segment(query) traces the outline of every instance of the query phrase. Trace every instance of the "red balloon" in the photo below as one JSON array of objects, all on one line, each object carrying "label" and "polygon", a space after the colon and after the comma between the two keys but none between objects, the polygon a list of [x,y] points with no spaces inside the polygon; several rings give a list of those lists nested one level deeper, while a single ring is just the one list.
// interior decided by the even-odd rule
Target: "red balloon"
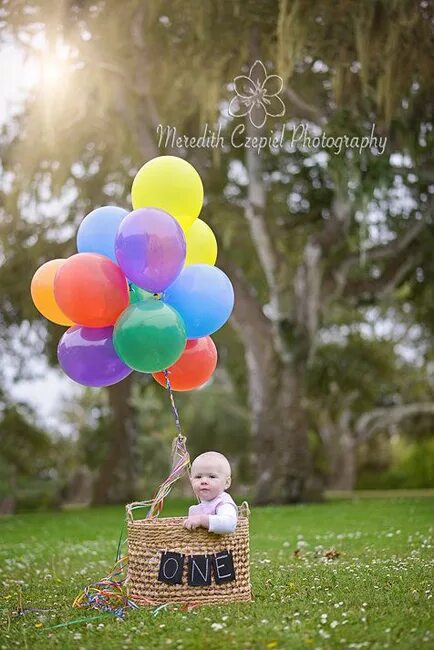
[{"label": "red balloon", "polygon": [[125,277],[119,267],[108,258],[102,255],[94,253],[79,253],[72,256],[58,269],[54,281],[54,293],[57,303],[63,312],[76,324],[89,327],[106,327],[114,324],[119,316],[129,306],[129,298],[128,285]]},{"label": "red balloon", "polygon": [[[174,391],[185,391],[200,387],[210,378],[216,368],[217,360],[217,349],[210,335],[196,339],[188,340],[184,351],[179,359],[171,366],[167,369],[169,381],[171,386]],[[153,378],[160,384],[165,387],[166,383],[164,372],[153,373]]]}]

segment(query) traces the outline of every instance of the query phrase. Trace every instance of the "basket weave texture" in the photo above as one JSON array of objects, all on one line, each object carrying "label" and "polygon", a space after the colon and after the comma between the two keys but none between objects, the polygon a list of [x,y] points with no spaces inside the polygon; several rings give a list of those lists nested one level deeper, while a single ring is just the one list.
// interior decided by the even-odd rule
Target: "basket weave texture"
[{"label": "basket weave texture", "polygon": [[[244,505],[239,508],[239,515],[235,533],[228,535],[218,535],[201,528],[191,531],[183,528],[184,517],[145,519],[133,521],[130,515],[128,525],[128,573],[127,584],[129,597],[140,605],[157,605],[165,603],[180,603],[188,605],[202,605],[214,603],[226,603],[232,601],[248,601],[252,600],[251,593],[249,558],[249,530],[248,507]],[[191,555],[210,555],[226,550],[231,551],[235,573],[235,580],[218,585],[213,580],[209,586],[189,586],[187,582],[187,558]],[[185,556],[182,584],[167,584],[158,580],[161,553],[169,550]]]}]

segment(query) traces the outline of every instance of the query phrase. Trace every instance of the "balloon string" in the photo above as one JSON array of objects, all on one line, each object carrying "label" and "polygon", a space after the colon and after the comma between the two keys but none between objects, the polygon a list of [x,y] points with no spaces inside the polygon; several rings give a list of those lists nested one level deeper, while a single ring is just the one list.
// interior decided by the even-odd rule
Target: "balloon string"
[{"label": "balloon string", "polygon": [[172,389],[169,378],[167,369],[163,371],[165,377],[166,383],[166,387],[169,392],[171,403],[172,411],[174,415],[176,428],[178,433],[178,437],[182,437],[182,430],[179,415],[175,402]]},{"label": "balloon string", "polygon": [[185,472],[189,473],[190,465],[190,458],[186,446],[186,437],[179,436],[174,439],[172,447],[172,466],[170,474],[160,486],[151,500],[146,500],[138,502],[134,502],[127,505],[127,512],[131,521],[132,519],[131,511],[141,508],[149,507],[146,518],[153,518],[158,517],[162,510],[165,498],[169,495],[173,485]]},{"label": "balloon string", "polygon": [[169,393],[172,411],[175,420],[177,435],[172,444],[172,455],[171,470],[169,476],[160,485],[151,500],[131,503],[126,507],[129,514],[135,509],[147,507],[149,508],[145,518],[151,518],[158,517],[163,508],[165,498],[167,497],[171,490],[173,485],[185,472],[189,473],[190,465],[190,457],[186,445],[186,438],[183,434],[178,411],[175,402],[167,370],[163,370],[166,381],[166,387]]},{"label": "balloon string", "polygon": [[[184,473],[189,471],[190,465],[190,459],[188,451],[186,447],[186,438],[179,433],[172,443],[172,468],[169,475],[159,487],[157,492],[151,502],[146,518],[151,518],[158,517],[163,508],[165,498],[169,495],[173,485]],[[136,507],[141,507],[133,504],[132,510]]]}]

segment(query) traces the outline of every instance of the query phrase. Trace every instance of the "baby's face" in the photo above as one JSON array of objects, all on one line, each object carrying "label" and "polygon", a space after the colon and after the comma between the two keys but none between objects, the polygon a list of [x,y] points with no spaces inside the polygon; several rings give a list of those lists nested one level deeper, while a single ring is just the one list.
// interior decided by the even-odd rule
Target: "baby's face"
[{"label": "baby's face", "polygon": [[197,497],[203,501],[211,501],[225,490],[230,484],[230,480],[227,469],[218,459],[204,455],[193,462],[191,472],[191,482],[193,490]]}]

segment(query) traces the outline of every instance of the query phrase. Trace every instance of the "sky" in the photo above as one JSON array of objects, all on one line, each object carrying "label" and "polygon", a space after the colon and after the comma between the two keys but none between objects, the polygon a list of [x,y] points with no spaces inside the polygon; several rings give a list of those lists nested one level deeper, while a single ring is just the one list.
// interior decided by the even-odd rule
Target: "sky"
[{"label": "sky", "polygon": [[[26,369],[29,375],[36,375],[34,379],[16,382],[14,378],[15,372],[15,361],[12,350],[4,368],[7,389],[10,395],[14,400],[26,402],[34,408],[42,425],[55,432],[68,433],[68,427],[62,418],[61,407],[63,401],[73,397],[79,387],[58,368],[50,368],[47,363],[42,353],[34,357],[29,349],[29,359]],[[12,44],[0,46],[0,68],[2,72],[2,83],[0,87],[0,125],[4,124],[15,114],[19,111],[20,104],[26,96],[30,87],[37,80],[38,70],[34,62],[25,59],[21,50]],[[29,287],[29,301],[31,299]]]},{"label": "sky", "polygon": [[12,115],[16,113],[20,104],[25,97],[31,85],[36,79],[36,68],[35,64],[29,61],[25,61],[22,51],[15,46],[6,44],[0,45],[0,68],[2,71],[2,81],[0,89],[0,123],[4,124]]}]

